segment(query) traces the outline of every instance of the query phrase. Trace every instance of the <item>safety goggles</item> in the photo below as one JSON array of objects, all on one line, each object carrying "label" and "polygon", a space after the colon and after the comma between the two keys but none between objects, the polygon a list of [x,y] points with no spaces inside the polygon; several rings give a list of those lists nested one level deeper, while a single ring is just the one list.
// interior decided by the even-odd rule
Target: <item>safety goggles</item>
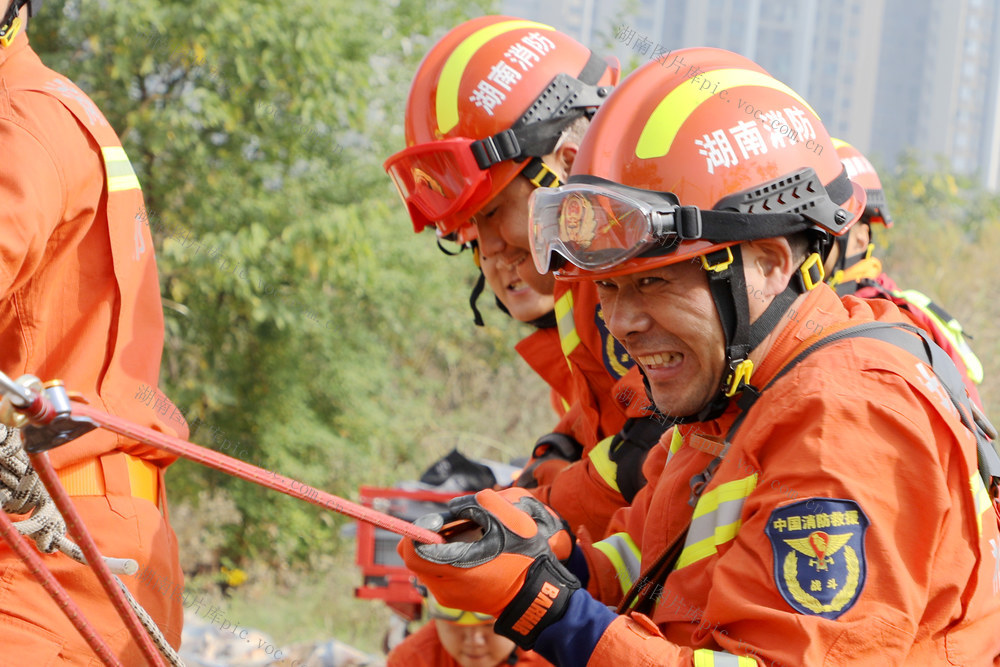
[{"label": "safety goggles", "polygon": [[608,269],[655,248],[658,255],[673,252],[682,239],[701,238],[701,220],[699,208],[681,206],[674,194],[637,189],[592,176],[574,176],[564,185],[558,188],[535,190],[530,199],[530,223],[533,257],[537,270],[543,274],[559,267],[563,262],[555,254],[581,268],[593,271]]},{"label": "safety goggles", "polygon": [[494,622],[495,618],[491,615],[445,607],[432,598],[428,598],[427,603],[429,617],[433,619],[442,620],[459,625],[477,625]]},{"label": "safety goggles", "polygon": [[[535,101],[509,129],[479,140],[459,137],[415,145],[394,154],[383,165],[393,180],[410,214],[416,232],[435,224],[445,235],[471,227],[468,220],[487,203],[493,192],[491,167],[510,160],[520,163],[530,158],[539,158],[554,150],[562,131],[578,117],[592,114],[607,98],[611,87],[596,85],[608,68],[617,69],[617,60],[605,61],[592,54],[578,78],[564,73],[557,74]],[[544,173],[529,179],[537,186],[549,186]]]},{"label": "safety goggles", "polygon": [[480,167],[472,150],[473,139],[454,138],[412,146],[393,155],[384,164],[411,216],[416,232],[440,222],[449,229],[462,227],[475,212],[484,205],[491,192],[491,171]]}]

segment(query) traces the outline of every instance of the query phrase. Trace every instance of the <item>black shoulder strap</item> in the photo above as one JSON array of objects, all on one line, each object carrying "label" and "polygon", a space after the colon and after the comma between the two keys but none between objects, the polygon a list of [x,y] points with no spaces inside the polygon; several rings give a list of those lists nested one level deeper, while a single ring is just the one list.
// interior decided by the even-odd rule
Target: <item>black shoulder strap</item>
[{"label": "black shoulder strap", "polygon": [[616,463],[616,481],[623,498],[630,505],[639,491],[647,483],[642,473],[642,465],[649,451],[658,441],[669,425],[663,421],[652,417],[629,418],[622,429],[614,438],[610,446],[609,458]]},{"label": "black shoulder strap", "polygon": [[757,398],[801,361],[821,347],[848,338],[863,337],[883,341],[902,349],[930,366],[959,414],[962,422],[976,437],[979,472],[992,498],[996,498],[1000,485],[1000,458],[988,434],[995,435],[996,431],[982,412],[972,404],[964,388],[960,373],[946,352],[933,342],[924,331],[912,325],[872,322],[846,328],[817,341],[801,352],[781,369],[759,393],[750,396],[742,403],[743,410],[728,432],[726,442],[730,443]]}]

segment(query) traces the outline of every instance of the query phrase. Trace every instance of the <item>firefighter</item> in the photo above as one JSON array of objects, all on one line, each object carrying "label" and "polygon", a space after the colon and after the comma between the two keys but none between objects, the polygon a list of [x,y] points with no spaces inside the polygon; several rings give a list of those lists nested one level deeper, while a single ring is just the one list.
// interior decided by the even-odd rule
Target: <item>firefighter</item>
[{"label": "firefighter", "polygon": [[[114,130],[87,95],[69,80],[44,66],[30,45],[24,26],[41,4],[38,0],[2,2],[0,56],[0,197],[0,370],[14,377],[30,372],[44,380],[61,379],[69,390],[81,393],[89,404],[133,422],[181,437],[187,437],[186,421],[157,387],[164,331],[156,265],[139,182]],[[176,458],[106,431],[96,430],[49,452],[50,460],[104,555],[137,560],[140,575],[120,577],[174,647],[179,646],[182,622],[182,580],[175,536],[168,522],[163,470]],[[5,543],[0,545],[0,562],[4,583],[0,590],[0,633],[6,655],[35,664],[92,664],[94,653]],[[89,568],[58,552],[44,557],[44,561],[124,664],[141,664],[143,657]]]},{"label": "firefighter", "polygon": [[866,189],[867,203],[861,220],[851,228],[846,236],[837,239],[825,263],[827,282],[841,295],[851,294],[863,298],[885,298],[891,300],[911,317],[916,325],[928,332],[936,343],[947,352],[961,373],[970,398],[982,408],[977,387],[983,380],[983,369],[979,360],[965,339],[963,328],[957,320],[919,291],[913,290],[900,290],[896,284],[882,269],[881,261],[873,255],[875,247],[871,226],[875,224],[887,229],[894,226],[880,179],[870,161],[857,149],[847,142],[834,138],[833,142],[850,178]]},{"label": "firefighter", "polygon": [[[553,511],[514,490],[483,492],[451,501],[448,514],[423,516],[418,523],[451,536],[441,546],[401,542],[402,557],[442,603],[497,616],[496,630],[558,665],[641,665],[1000,664],[1000,531],[995,510],[997,460],[981,429],[969,421],[970,404],[953,392],[962,382],[945,354],[918,334],[890,300],[840,299],[823,280],[822,261],[831,239],[843,235],[864,213],[865,190],[849,180],[822,122],[804,99],[779,81],[734,59],[728,64],[702,49],[684,49],[683,57],[701,68],[700,83],[652,62],[637,70],[617,88],[592,122],[565,186],[533,195],[531,229],[539,269],[557,268],[561,280],[596,282],[609,328],[641,366],[657,409],[678,425],[660,443],[662,464],[632,504],[615,515],[606,541],[576,547]],[[593,218],[582,238],[571,217]],[[600,600],[621,600],[617,614]]]},{"label": "firefighter", "polygon": [[494,633],[492,625],[496,619],[487,615],[445,607],[428,595],[426,606],[430,622],[414,634],[409,636],[390,653],[387,659],[387,667],[498,667],[510,665],[518,665],[524,667],[547,667],[551,664],[536,653],[519,649],[512,640]]},{"label": "firefighter", "polygon": [[[640,472],[641,461],[665,426],[652,420],[639,374],[631,358],[607,331],[593,285],[555,286],[552,276],[539,274],[531,262],[527,237],[527,198],[534,189],[557,186],[567,174],[593,111],[601,105],[618,79],[618,61],[606,62],[581,44],[543,24],[502,16],[488,16],[470,20],[447,33],[424,58],[410,88],[405,119],[406,147],[384,163],[406,205],[416,231],[434,227],[439,237],[466,243],[477,238],[481,255],[514,270],[526,286],[554,297],[559,345],[566,361],[553,357],[548,343],[527,360],[534,368],[564,365],[573,372],[560,375],[573,385],[557,392],[570,403],[554,431],[538,440],[533,460],[517,483],[535,488],[538,496],[558,507],[573,528],[584,526],[591,534],[600,535],[614,511],[631,499],[643,482]],[[516,243],[502,240],[511,227],[518,236]],[[582,456],[580,464],[564,467]]]}]

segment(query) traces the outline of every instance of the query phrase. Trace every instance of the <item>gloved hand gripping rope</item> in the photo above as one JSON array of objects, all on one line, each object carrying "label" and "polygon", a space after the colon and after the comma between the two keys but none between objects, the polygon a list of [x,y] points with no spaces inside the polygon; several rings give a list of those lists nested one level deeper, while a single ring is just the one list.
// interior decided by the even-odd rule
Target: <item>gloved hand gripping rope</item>
[{"label": "gloved hand gripping rope", "polygon": [[[33,512],[29,518],[13,524],[5,513],[0,513],[0,534],[24,561],[105,664],[121,665],[88,623],[35,553],[25,546],[19,532],[32,536],[40,550],[49,552],[59,549],[76,560],[91,566],[130,632],[152,665],[163,665],[158,649],[175,665],[183,664],[148,615],[132,597],[120,580],[112,575],[108,565],[123,573],[135,572],[136,562],[102,558],[61,485],[45,451],[63,444],[99,426],[136,440],[334,511],[369,523],[424,543],[441,543],[444,539],[436,533],[213,451],[165,434],[135,425],[84,405],[71,404],[62,383],[52,383],[44,390],[36,378],[25,376],[15,382],[0,371],[0,390],[5,395],[0,413],[21,423],[31,423],[24,430],[24,449],[15,432],[4,427],[4,438],[0,453],[0,494],[5,512]],[[67,529],[79,545],[65,537]]]}]

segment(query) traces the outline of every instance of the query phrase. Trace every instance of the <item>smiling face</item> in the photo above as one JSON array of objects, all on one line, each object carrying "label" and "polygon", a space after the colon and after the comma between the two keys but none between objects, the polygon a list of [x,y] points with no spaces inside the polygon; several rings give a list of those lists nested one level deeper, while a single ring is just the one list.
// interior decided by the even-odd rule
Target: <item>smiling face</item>
[{"label": "smiling face", "polygon": [[492,623],[469,625],[458,624],[436,619],[436,628],[443,647],[462,667],[495,667],[505,662],[515,647],[513,641],[494,633]]},{"label": "smiling face", "polygon": [[480,248],[483,256],[492,258],[515,271],[520,279],[537,293],[551,295],[554,288],[554,277],[550,274],[538,274],[531,258],[528,219],[528,199],[534,187],[525,177],[518,176],[474,217]]},{"label": "smiling face", "polygon": [[[531,244],[529,224],[529,198],[535,187],[525,176],[519,175],[473,217],[472,221],[476,228],[480,250],[485,257],[492,257],[515,270],[520,279],[538,293],[552,295],[554,287],[554,278],[552,274],[538,274],[531,256]],[[541,158],[545,164],[561,181],[565,181],[579,147],[574,141],[564,141],[555,151]]]},{"label": "smiling face", "polygon": [[554,307],[554,297],[550,294],[542,294],[536,291],[520,277],[515,268],[499,257],[481,255],[480,264],[487,283],[497,297],[507,309],[513,318],[522,322],[531,322],[549,313]]},{"label": "smiling face", "polygon": [[684,261],[661,268],[600,280],[597,285],[606,323],[610,331],[641,366],[649,381],[653,399],[659,410],[666,415],[678,417],[693,415],[708,403],[719,391],[725,365],[725,338],[704,270],[696,262]]}]

